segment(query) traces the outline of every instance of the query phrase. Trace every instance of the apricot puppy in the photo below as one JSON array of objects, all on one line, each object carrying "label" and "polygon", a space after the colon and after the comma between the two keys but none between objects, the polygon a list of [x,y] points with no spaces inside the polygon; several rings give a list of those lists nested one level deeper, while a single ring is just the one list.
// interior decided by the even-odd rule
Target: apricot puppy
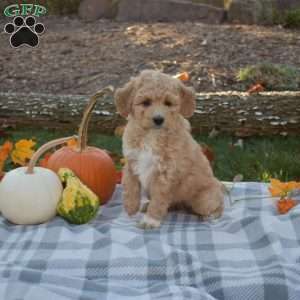
[{"label": "apricot puppy", "polygon": [[153,228],[158,227],[170,208],[179,204],[190,209],[196,214],[204,218],[217,218],[223,213],[223,191],[221,183],[215,178],[209,163],[198,144],[190,134],[189,123],[185,118],[191,117],[195,109],[195,96],[193,90],[187,87],[179,80],[160,72],[147,70],[142,72],[139,76],[130,80],[124,87],[117,89],[115,96],[115,101],[118,112],[128,120],[123,136],[123,153],[127,162],[125,166],[122,182],[124,189],[124,208],[130,216],[139,212],[142,194],[150,201],[140,225],[144,228]]}]

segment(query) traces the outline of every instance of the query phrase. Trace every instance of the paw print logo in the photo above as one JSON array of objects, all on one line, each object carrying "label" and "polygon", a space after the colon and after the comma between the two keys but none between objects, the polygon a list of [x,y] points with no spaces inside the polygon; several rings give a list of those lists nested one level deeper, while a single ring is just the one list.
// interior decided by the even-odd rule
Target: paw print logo
[{"label": "paw print logo", "polygon": [[45,28],[42,23],[36,23],[34,16],[29,16],[24,19],[24,18],[20,16],[16,16],[11,23],[6,24],[4,30],[7,34],[11,34],[10,39],[10,43],[12,47],[17,48],[22,45],[26,45],[30,47],[36,47],[39,43],[39,36],[44,32]]}]

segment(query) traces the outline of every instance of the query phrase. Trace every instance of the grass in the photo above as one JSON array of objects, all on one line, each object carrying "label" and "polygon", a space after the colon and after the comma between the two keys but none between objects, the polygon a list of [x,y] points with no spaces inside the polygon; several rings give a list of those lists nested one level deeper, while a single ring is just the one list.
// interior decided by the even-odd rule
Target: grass
[{"label": "grass", "polygon": [[243,149],[236,147],[230,148],[231,138],[227,137],[221,137],[214,140],[202,137],[201,140],[212,146],[216,154],[217,159],[214,168],[215,173],[217,177],[223,180],[232,180],[235,175],[242,174],[245,180],[250,181],[269,181],[270,178],[277,178],[284,181],[295,180],[300,180],[300,153],[299,149],[300,143],[300,138],[284,137],[262,138],[263,137],[250,138],[245,140]]},{"label": "grass", "polygon": [[[231,147],[232,138],[223,136],[211,139],[205,136],[195,137],[199,141],[204,142],[214,149],[216,156],[216,160],[214,166],[214,172],[219,179],[224,180],[231,181],[235,175],[242,174],[245,181],[267,181],[273,177],[284,181],[295,180],[300,180],[300,139],[291,137],[255,138],[250,138],[244,141],[244,149],[237,147]],[[15,131],[11,133],[10,140],[16,141],[23,138],[27,139],[31,138],[36,139],[38,146],[54,138],[66,136],[75,132],[61,132],[46,130],[29,130]],[[121,154],[121,140],[116,137],[92,133],[89,140],[89,144],[95,146],[106,149],[115,153]],[[4,138],[0,138],[0,143],[4,142]],[[12,166],[6,165],[6,170]]]},{"label": "grass", "polygon": [[[66,131],[62,132],[54,130],[43,130],[29,129],[27,130],[17,131],[11,132],[11,140],[16,141],[20,139],[33,139],[37,142],[37,146],[39,146],[46,142],[56,138],[73,135],[77,132],[71,131]],[[89,137],[89,145],[91,145],[104,148],[112,152],[116,153],[121,154],[121,144],[122,144],[120,139],[113,136],[103,135],[97,134],[92,132]],[[1,138],[0,141],[4,142]]]}]

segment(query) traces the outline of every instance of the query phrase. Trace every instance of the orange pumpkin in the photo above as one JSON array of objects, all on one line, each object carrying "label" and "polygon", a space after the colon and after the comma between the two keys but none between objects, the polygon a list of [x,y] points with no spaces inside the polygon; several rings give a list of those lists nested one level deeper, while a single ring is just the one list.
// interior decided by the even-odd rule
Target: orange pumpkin
[{"label": "orange pumpkin", "polygon": [[104,96],[107,92],[111,92],[113,91],[112,87],[108,87],[103,89],[94,95],[90,100],[83,117],[79,130],[77,145],[74,147],[69,147],[65,146],[58,150],[49,158],[47,166],[51,169],[56,172],[63,167],[71,169],[80,179],[86,185],[99,196],[101,204],[106,203],[111,197],[114,191],[117,179],[117,175],[114,163],[109,155],[105,151],[95,147],[87,146],[87,128],[91,113],[96,104],[98,98]]}]

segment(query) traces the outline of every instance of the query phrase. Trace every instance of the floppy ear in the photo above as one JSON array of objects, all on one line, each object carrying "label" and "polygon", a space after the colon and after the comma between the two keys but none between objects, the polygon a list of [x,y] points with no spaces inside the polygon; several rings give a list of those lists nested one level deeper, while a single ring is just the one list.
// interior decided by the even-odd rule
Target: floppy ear
[{"label": "floppy ear", "polygon": [[196,106],[195,93],[193,89],[185,86],[185,85],[180,82],[180,95],[181,101],[180,108],[180,112],[183,116],[187,118],[192,116],[196,108]]},{"label": "floppy ear", "polygon": [[120,114],[121,116],[126,117],[130,114],[131,110],[133,93],[134,91],[134,79],[130,80],[125,86],[116,90],[115,95],[115,103],[117,110]]}]

